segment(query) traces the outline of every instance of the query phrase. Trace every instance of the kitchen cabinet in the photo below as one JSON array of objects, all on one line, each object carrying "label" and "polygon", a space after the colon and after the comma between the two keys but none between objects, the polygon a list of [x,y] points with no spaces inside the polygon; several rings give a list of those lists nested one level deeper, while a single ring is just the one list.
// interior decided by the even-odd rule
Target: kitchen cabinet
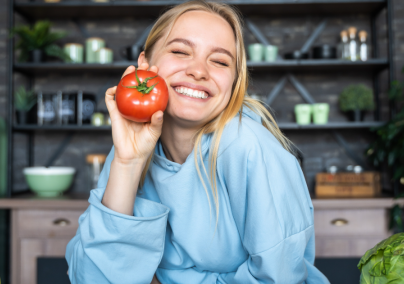
[{"label": "kitchen cabinet", "polygon": [[[88,206],[87,198],[53,199],[45,200],[32,198],[33,195],[21,198],[0,199],[0,209],[11,209],[12,223],[11,221],[12,230],[11,269],[12,273],[11,284],[36,284],[37,274],[37,258],[42,256],[64,258],[67,244],[75,234],[78,227],[78,219]],[[313,203],[315,211],[314,217],[316,238],[316,257],[336,258],[341,257],[360,257],[375,244],[391,235],[387,228],[387,210],[396,202],[400,202],[404,206],[404,201],[394,201],[390,198],[371,198],[367,199],[314,199]]]}]

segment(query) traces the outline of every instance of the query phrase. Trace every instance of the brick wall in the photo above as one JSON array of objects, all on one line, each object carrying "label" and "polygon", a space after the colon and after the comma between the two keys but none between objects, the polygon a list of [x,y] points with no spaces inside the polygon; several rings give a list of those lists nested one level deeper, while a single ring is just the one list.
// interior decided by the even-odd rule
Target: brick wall
[{"label": "brick wall", "polygon": [[[332,164],[343,166],[352,162],[328,131],[315,130],[285,132],[292,139],[305,155],[304,166],[309,187],[313,187],[314,174]],[[362,74],[352,73],[323,73],[308,72],[304,73],[296,73],[296,77],[300,80],[318,102],[327,102],[331,104],[330,121],[345,121],[345,116],[338,109],[337,104],[338,96],[342,89],[352,83],[360,82],[372,86],[371,78]],[[279,46],[281,54],[299,48],[312,31],[322,19],[318,17],[307,16],[288,18],[251,18],[265,34],[270,42]],[[92,132],[77,132],[62,156],[56,161],[55,166],[74,166],[78,171],[73,188],[76,192],[85,192],[89,190],[85,177],[85,154],[98,152],[108,153],[112,145],[111,134]],[[82,20],[90,35],[104,38],[108,46],[114,50],[114,60],[123,60],[118,54],[120,47],[133,43],[135,39],[151,21],[145,20],[136,20],[129,18],[115,20]],[[88,91],[103,94],[107,81],[111,87],[119,81],[120,76],[96,75],[88,73],[66,76],[55,73],[46,76],[38,75],[35,81],[35,89],[53,92],[60,89],[66,91],[82,88]],[[0,0],[0,85],[0,116],[6,116],[6,93],[7,89],[6,74],[7,19],[8,1]],[[365,15],[357,15],[347,17],[331,18],[325,30],[316,43],[337,44],[340,30],[352,25],[370,31],[369,17]],[[404,63],[404,32],[402,28],[404,21],[404,4],[402,0],[394,0],[394,49],[395,77],[404,79],[399,71]],[[35,146],[35,166],[43,165],[67,134],[60,132],[36,132],[34,142]],[[293,106],[303,101],[291,85],[287,85],[272,106],[278,121],[294,121]],[[14,134],[14,185],[16,190],[27,188],[21,171],[27,164],[26,150],[27,146],[27,137],[22,134]],[[366,130],[345,130],[340,132],[354,150],[361,153],[373,136]],[[264,95],[268,93],[283,74],[253,73],[253,86]],[[60,45],[69,42],[85,42],[79,30],[71,21],[55,21],[54,30],[68,30],[69,36],[60,41]],[[378,22],[378,37],[381,57],[386,57],[386,24],[383,12]],[[387,86],[387,71],[381,75],[382,98],[385,97]],[[15,74],[15,86],[27,83],[22,75]],[[254,37],[246,31],[246,43],[255,42]],[[382,104],[383,118],[387,118],[387,103]],[[98,107],[106,109],[102,99]],[[368,114],[367,120],[373,120],[372,115]],[[17,22],[22,21],[17,17]]]}]

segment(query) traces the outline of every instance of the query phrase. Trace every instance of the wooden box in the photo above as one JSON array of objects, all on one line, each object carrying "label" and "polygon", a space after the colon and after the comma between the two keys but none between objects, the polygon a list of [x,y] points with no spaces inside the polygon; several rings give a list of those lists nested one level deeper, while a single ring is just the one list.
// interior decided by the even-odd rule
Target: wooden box
[{"label": "wooden box", "polygon": [[373,197],[379,195],[381,190],[380,181],[380,173],[376,172],[365,172],[360,174],[352,173],[338,173],[334,174],[326,173],[318,173],[316,176],[316,185],[315,192],[317,197]]}]

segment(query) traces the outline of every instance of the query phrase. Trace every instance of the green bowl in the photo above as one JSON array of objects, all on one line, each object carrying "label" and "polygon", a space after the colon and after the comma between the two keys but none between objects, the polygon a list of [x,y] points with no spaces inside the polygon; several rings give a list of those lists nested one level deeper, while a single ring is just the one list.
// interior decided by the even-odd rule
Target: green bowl
[{"label": "green bowl", "polygon": [[55,197],[60,195],[70,187],[72,183],[74,175],[76,171],[75,168],[69,167],[28,167],[23,170],[28,186],[31,190],[41,197]]}]

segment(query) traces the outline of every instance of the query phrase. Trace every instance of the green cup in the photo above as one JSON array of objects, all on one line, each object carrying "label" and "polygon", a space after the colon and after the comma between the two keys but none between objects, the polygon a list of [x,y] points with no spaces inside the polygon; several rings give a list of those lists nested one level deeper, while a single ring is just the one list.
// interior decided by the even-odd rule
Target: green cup
[{"label": "green cup", "polygon": [[96,56],[95,52],[99,49],[105,47],[105,42],[103,39],[95,37],[91,37],[93,38],[88,38],[86,41],[86,63],[97,63]]},{"label": "green cup", "polygon": [[264,58],[266,62],[272,62],[276,60],[278,52],[278,47],[273,45],[267,45],[269,46],[265,46],[264,51]]},{"label": "green cup", "polygon": [[108,63],[112,63],[113,59],[113,52],[111,49],[107,48],[101,48],[95,52],[95,58],[97,63],[106,64]]},{"label": "green cup", "polygon": [[329,104],[325,103],[317,103],[312,106],[313,116],[313,123],[316,124],[325,124],[328,122],[329,108]]},{"label": "green cup", "polygon": [[93,114],[91,118],[91,124],[94,126],[102,126],[104,123],[104,117],[103,113],[97,112]]},{"label": "green cup", "polygon": [[296,105],[295,106],[295,110],[296,120],[297,124],[301,125],[305,125],[310,124],[311,121],[312,105],[308,104],[298,104]]},{"label": "green cup", "polygon": [[264,45],[263,45],[259,43],[253,43],[255,44],[251,44],[248,46],[248,50],[250,61],[258,62],[263,61],[264,51]]},{"label": "green cup", "polygon": [[64,52],[69,55],[72,61],[70,62],[66,60],[65,61],[65,62],[72,63],[83,63],[83,46],[82,44],[72,43],[68,43],[64,45]]}]

